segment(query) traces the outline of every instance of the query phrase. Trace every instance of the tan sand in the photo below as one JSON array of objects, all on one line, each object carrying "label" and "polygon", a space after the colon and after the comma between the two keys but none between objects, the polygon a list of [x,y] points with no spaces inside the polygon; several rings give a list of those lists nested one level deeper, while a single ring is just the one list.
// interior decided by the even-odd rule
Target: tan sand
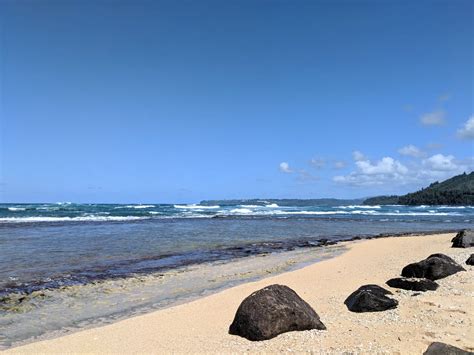
[{"label": "tan sand", "polygon": [[[349,251],[340,256],[294,271],[235,287],[189,303],[124,320],[110,325],[78,332],[58,338],[34,343],[7,350],[6,353],[155,353],[197,353],[288,352],[341,353],[345,351],[359,353],[406,353],[421,354],[432,341],[440,341],[474,351],[473,304],[474,294],[473,267],[465,265],[465,261],[473,250],[450,248],[450,240],[454,234],[442,234],[433,236],[388,238],[349,243]],[[327,327],[328,331],[310,331],[286,333],[268,341],[260,342],[251,342],[239,337],[228,335],[228,328],[241,301],[252,292],[273,283],[285,284],[292,288],[315,309]],[[418,261],[436,252],[445,253],[461,263],[468,270],[438,281],[440,288],[436,291],[413,296],[413,292],[392,290],[400,303],[398,309],[382,312],[357,314],[348,311],[343,302],[348,295],[363,284],[375,283],[390,289],[383,284],[389,279],[397,276],[407,263]]]}]

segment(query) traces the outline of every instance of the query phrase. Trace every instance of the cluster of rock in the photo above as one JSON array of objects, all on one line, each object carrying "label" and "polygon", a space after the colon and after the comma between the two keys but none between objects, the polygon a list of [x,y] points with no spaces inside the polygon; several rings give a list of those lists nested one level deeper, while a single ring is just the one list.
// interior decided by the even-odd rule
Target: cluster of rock
[{"label": "cluster of rock", "polygon": [[[229,329],[229,334],[238,335],[253,341],[265,340],[273,338],[280,334],[291,331],[298,331],[315,329],[322,330],[326,329],[315,310],[294,291],[287,286],[274,284],[257,291],[245,298],[238,308],[234,319]],[[431,255],[425,259],[408,265],[402,269],[400,277],[390,279],[385,283],[391,287],[414,291],[435,291],[439,286],[435,281],[466,270],[447,255],[437,253]],[[351,312],[380,312],[398,307],[398,301],[391,297],[393,293],[377,285],[370,284],[362,286],[347,297],[344,303]],[[468,354],[468,352],[446,344],[436,342],[431,344],[424,354],[432,355],[441,354]],[[453,247],[474,247],[474,233],[470,231],[460,231],[453,240]],[[469,265],[474,265],[474,255],[473,253],[465,263]]]}]

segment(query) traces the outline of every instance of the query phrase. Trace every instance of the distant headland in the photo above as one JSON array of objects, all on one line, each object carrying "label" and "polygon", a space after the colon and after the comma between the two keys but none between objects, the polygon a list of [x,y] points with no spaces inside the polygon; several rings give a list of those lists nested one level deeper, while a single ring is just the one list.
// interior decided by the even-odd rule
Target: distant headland
[{"label": "distant headland", "polygon": [[391,196],[378,196],[367,199],[363,203],[367,205],[386,205],[390,204],[411,205],[474,205],[474,171],[468,174],[464,173],[453,177],[442,182],[435,182],[425,188],[415,192],[400,196],[393,195]]}]

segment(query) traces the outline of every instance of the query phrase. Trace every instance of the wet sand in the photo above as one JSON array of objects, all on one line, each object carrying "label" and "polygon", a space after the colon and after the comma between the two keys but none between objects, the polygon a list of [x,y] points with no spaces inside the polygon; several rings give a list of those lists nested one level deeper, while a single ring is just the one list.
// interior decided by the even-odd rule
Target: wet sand
[{"label": "wet sand", "polygon": [[[301,269],[237,286],[188,303],[131,318],[98,328],[90,329],[53,339],[37,342],[8,350],[4,353],[107,353],[192,353],[291,352],[340,353],[345,351],[361,353],[408,353],[421,354],[432,341],[440,341],[469,350],[474,350],[474,297],[473,267],[464,264],[472,249],[452,249],[450,241],[454,234],[444,234],[415,237],[384,238],[345,243],[349,250],[340,256],[307,266]],[[227,334],[228,328],[241,301],[253,291],[274,283],[283,284],[292,288],[315,309],[327,327],[327,331],[310,331],[286,333],[268,341],[254,342]],[[424,293],[414,296],[415,292],[392,289],[383,284],[389,279],[398,276],[404,265],[425,258],[433,253],[444,253],[452,257],[468,270],[438,281],[440,285],[437,291]],[[360,286],[368,283],[379,285],[391,290],[399,303],[398,309],[373,313],[350,313],[343,302],[348,295]]]}]

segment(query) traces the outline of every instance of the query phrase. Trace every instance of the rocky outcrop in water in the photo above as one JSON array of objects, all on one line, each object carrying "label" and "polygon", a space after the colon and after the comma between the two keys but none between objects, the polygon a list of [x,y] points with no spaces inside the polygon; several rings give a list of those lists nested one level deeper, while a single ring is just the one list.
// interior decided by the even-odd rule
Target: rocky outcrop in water
[{"label": "rocky outcrop in water", "polygon": [[386,284],[391,287],[396,288],[414,291],[421,291],[423,292],[428,291],[432,291],[436,290],[439,286],[437,283],[431,280],[422,278],[394,278],[387,281]]},{"label": "rocky outcrop in water", "polygon": [[402,271],[401,275],[408,278],[425,278],[430,280],[434,280],[441,279],[454,274],[460,271],[465,271],[465,269],[449,257],[443,254],[434,254],[425,259],[415,263],[410,264],[404,267]]},{"label": "rocky outcrop in water", "polygon": [[459,232],[458,232],[456,236],[451,240],[453,244],[452,245],[453,248],[466,248],[473,247],[474,245],[474,231],[472,230],[463,230]]},{"label": "rocky outcrop in water", "polygon": [[349,310],[353,312],[376,312],[396,308],[399,302],[386,296],[392,294],[391,292],[377,285],[364,285],[350,295],[344,302]]},{"label": "rocky outcrop in water", "polygon": [[298,331],[314,329],[325,330],[325,326],[320,320],[318,315],[311,307],[311,306],[298,296],[296,292],[286,286],[276,284],[264,288],[253,293],[242,301],[238,309],[234,319],[229,329],[229,334],[238,335],[253,341],[264,340],[270,339],[282,333],[293,331]]},{"label": "rocky outcrop in water", "polygon": [[423,354],[424,355],[472,355],[473,353],[474,352],[469,352],[451,345],[439,342],[434,342],[430,344],[430,345],[427,349]]}]

